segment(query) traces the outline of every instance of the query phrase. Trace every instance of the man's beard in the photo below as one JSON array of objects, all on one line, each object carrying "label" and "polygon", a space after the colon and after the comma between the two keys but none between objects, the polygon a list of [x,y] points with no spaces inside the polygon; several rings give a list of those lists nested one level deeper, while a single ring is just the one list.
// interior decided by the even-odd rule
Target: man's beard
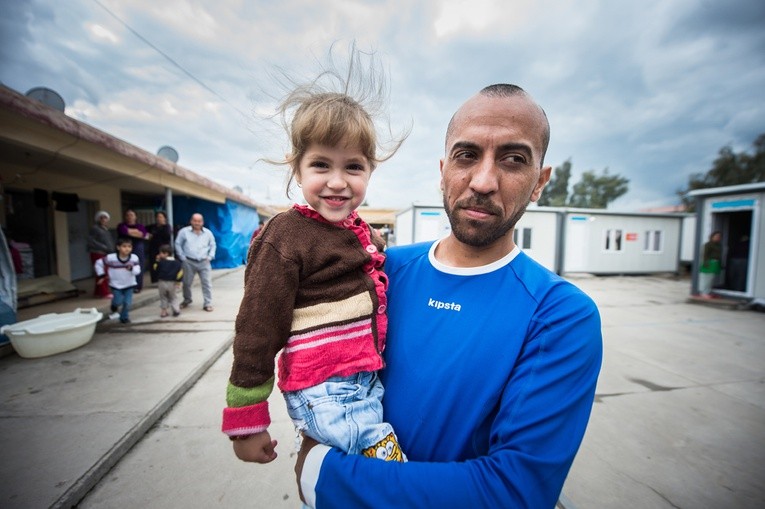
[{"label": "man's beard", "polygon": [[462,218],[458,217],[455,211],[459,209],[478,207],[492,214],[495,218],[500,218],[502,211],[495,206],[488,198],[478,195],[455,203],[455,208],[451,209],[448,203],[446,194],[444,194],[444,207],[451,225],[452,233],[460,242],[473,247],[487,247],[508,233],[516,224],[526,211],[529,201],[508,220],[497,224]]}]

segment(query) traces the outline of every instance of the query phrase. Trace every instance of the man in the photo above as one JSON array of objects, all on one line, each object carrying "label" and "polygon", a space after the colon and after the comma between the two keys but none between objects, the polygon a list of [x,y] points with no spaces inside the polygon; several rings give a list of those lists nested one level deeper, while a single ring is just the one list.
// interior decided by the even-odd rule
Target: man
[{"label": "man", "polygon": [[446,508],[506,507],[553,508],[582,438],[590,414],[602,353],[599,313],[591,299],[569,283],[529,259],[513,242],[513,228],[530,201],[537,201],[552,169],[542,165],[549,140],[549,125],[542,109],[521,89],[512,85],[491,85],[467,101],[456,113],[447,128],[445,157],[440,162],[441,186],[452,232],[441,241],[389,249],[386,267],[389,279],[389,338],[382,375],[385,388],[384,418],[393,425],[408,462],[401,464],[348,455],[306,438],[295,467],[302,496],[308,505],[322,509],[332,507],[423,507]]},{"label": "man", "polygon": [[216,247],[215,239],[211,231],[203,226],[204,222],[202,214],[196,213],[191,216],[190,225],[179,230],[175,243],[176,257],[183,262],[183,300],[180,308],[187,308],[192,302],[192,286],[195,274],[199,274],[202,287],[203,299],[203,309],[208,312],[213,310],[212,301],[211,260],[215,259]]}]

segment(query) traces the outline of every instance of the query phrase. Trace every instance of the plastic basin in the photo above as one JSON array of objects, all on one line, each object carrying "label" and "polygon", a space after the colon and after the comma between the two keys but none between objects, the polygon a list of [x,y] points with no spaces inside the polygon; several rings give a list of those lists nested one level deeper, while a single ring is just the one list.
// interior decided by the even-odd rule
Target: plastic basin
[{"label": "plastic basin", "polygon": [[88,343],[93,337],[97,323],[103,315],[94,308],[86,309],[78,308],[74,311],[67,313],[49,313],[33,319],[0,327],[0,334],[4,334],[9,338],[14,349],[21,357],[28,358],[44,357],[72,350]]}]

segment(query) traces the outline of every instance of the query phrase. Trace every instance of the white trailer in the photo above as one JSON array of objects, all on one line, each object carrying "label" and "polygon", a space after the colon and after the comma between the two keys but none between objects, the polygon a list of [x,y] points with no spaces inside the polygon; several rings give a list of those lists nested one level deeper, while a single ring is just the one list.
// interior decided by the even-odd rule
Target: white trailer
[{"label": "white trailer", "polygon": [[514,232],[514,242],[529,256],[550,270],[556,272],[560,272],[561,253],[559,247],[559,239],[562,233],[561,216],[561,209],[550,207],[544,207],[530,206],[518,222]]},{"label": "white trailer", "polygon": [[[680,261],[692,252],[695,226],[688,214],[671,214],[615,212],[598,209],[572,209],[531,205],[515,227],[514,241],[528,255],[550,270],[561,274],[567,272],[584,272],[596,274],[634,274],[678,271]],[[396,215],[395,243],[401,245],[434,240],[445,236],[451,231],[448,219],[442,206],[414,205]]]},{"label": "white trailer", "polygon": [[698,291],[698,270],[703,252],[703,247],[712,232],[719,231],[722,235],[723,271],[714,282],[712,292],[729,297],[754,300],[765,305],[765,206],[765,182],[690,191],[687,195],[696,199],[697,221],[692,292]]},{"label": "white trailer", "polygon": [[677,272],[679,265],[683,216],[675,214],[627,213],[611,212],[600,210],[579,210],[569,209],[565,214],[564,258],[562,272],[581,272],[597,274],[638,274],[662,272]]},{"label": "white trailer", "polygon": [[410,207],[396,214],[395,229],[395,245],[404,245],[433,240],[447,236],[451,230],[450,224],[443,207],[439,205],[422,205],[414,204]]}]

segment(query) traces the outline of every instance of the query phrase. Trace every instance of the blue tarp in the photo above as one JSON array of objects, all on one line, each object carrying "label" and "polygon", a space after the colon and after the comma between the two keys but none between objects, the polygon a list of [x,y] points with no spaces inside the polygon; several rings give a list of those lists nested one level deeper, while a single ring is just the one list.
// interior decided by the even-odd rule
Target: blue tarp
[{"label": "blue tarp", "polygon": [[223,205],[194,197],[173,197],[173,215],[174,223],[182,227],[188,225],[191,214],[200,213],[204,216],[204,226],[211,230],[215,238],[217,245],[216,256],[212,263],[212,268],[230,268],[237,267],[246,263],[247,253],[251,236],[260,223],[257,209],[228,200]]}]

